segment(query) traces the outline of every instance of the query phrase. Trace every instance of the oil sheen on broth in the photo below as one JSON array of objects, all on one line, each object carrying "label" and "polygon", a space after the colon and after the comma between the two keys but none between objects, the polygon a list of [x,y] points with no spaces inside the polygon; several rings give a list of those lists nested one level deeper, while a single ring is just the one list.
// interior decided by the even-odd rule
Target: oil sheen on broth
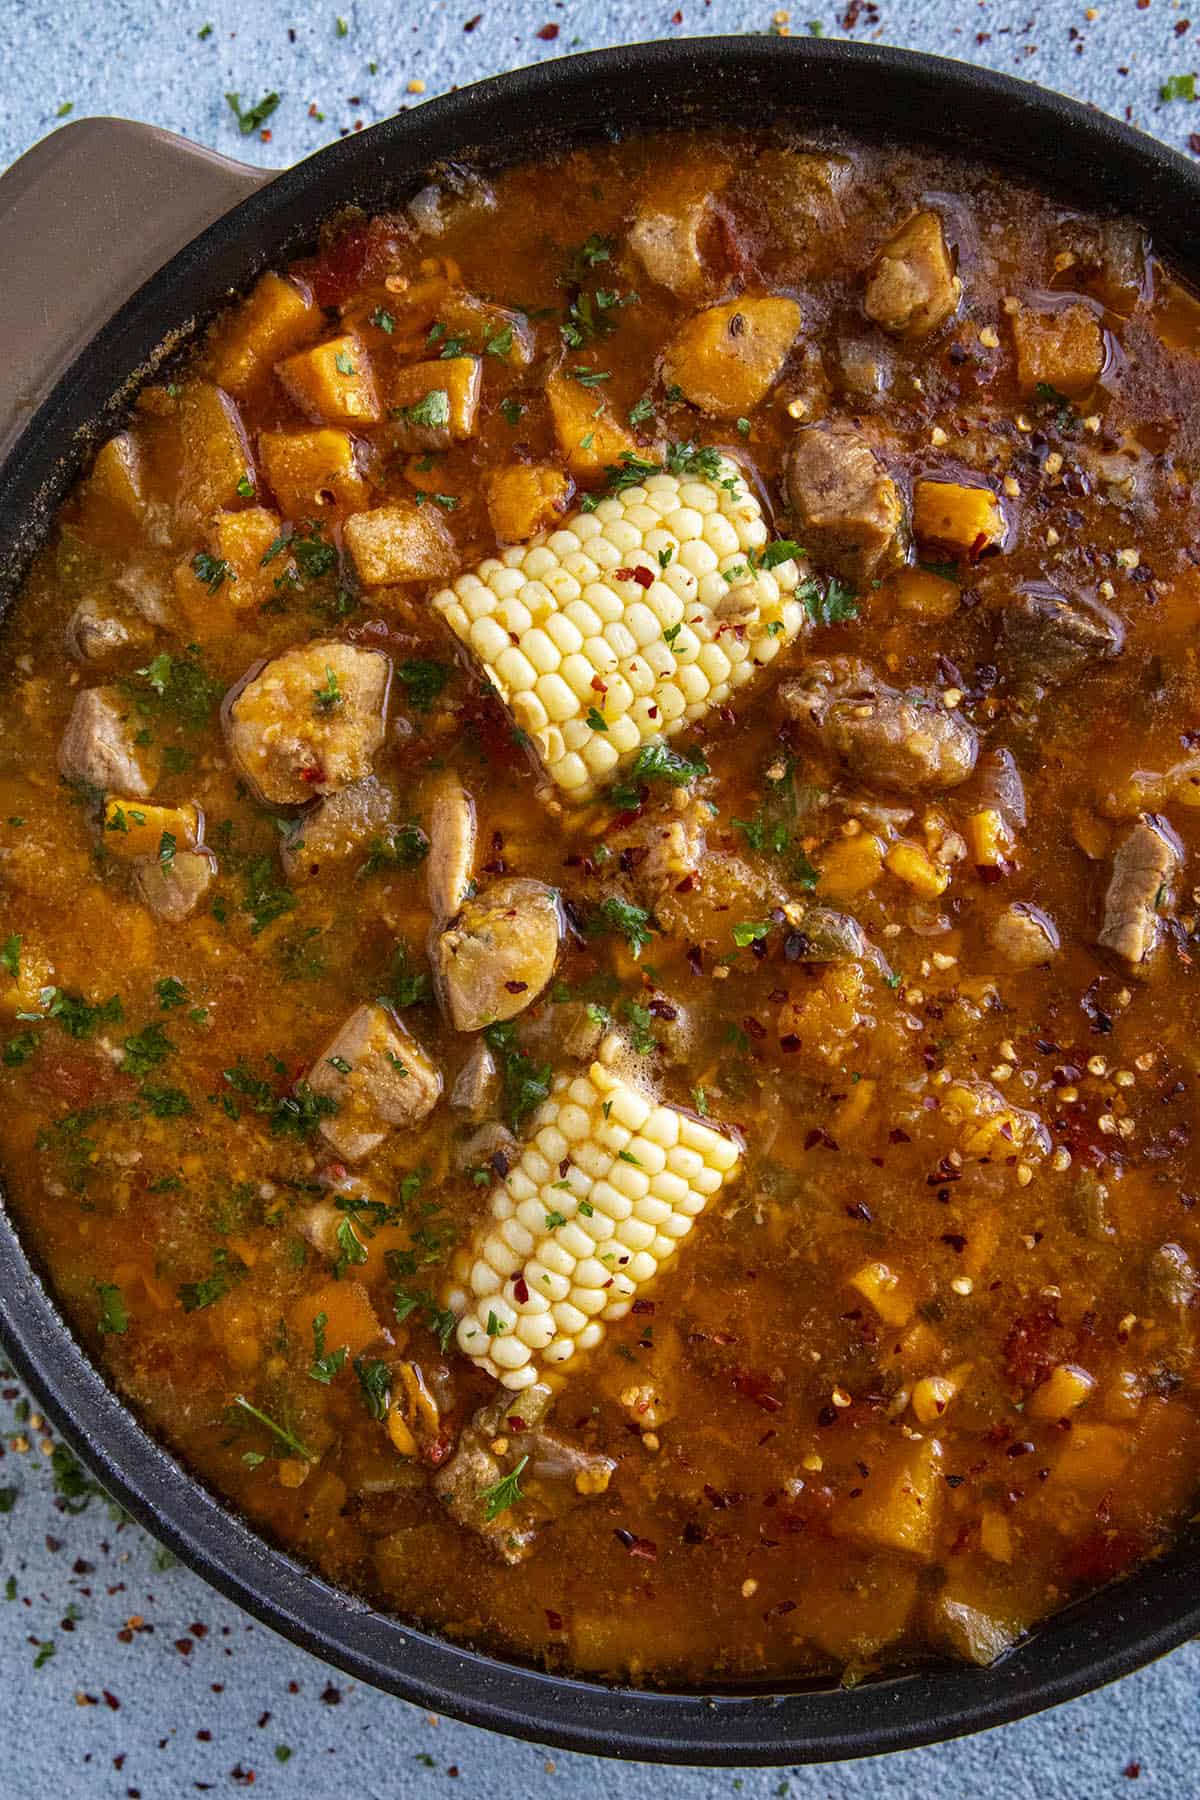
[{"label": "oil sheen on broth", "polygon": [[611,1677],[700,1682],[872,1670],[933,1653],[989,1663],[1044,1615],[1169,1542],[1197,1491],[1194,842],[1200,775],[1196,690],[1197,305],[1132,223],[1073,212],[985,168],[847,142],[707,134],[609,144],[486,180],[449,168],[397,215],[333,220],[312,257],[262,279],[136,407],[68,501],[5,627],[0,705],[0,1159],[26,1242],[119,1391],[212,1487],[324,1574],[457,1639]]}]

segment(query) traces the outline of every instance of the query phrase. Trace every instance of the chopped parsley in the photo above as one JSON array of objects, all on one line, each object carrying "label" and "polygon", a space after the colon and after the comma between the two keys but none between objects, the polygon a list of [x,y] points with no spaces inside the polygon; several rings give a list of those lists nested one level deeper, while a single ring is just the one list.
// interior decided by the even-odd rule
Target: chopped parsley
[{"label": "chopped parsley", "polygon": [[400,408],[394,415],[406,422],[421,429],[440,430],[447,428],[450,421],[450,405],[449,394],[446,389],[434,389],[429,391],[418,401],[409,406]]},{"label": "chopped parsley", "polygon": [[320,1459],[290,1432],[254,1405],[242,1395],[238,1393],[231,1404],[246,1413],[262,1425],[286,1448],[309,1463],[315,1463]]},{"label": "chopped parsley", "polygon": [[436,1338],[442,1351],[446,1351],[457,1324],[457,1317],[449,1309],[440,1307],[427,1289],[404,1289],[397,1286],[394,1296],[394,1309],[397,1320],[402,1323],[419,1310],[423,1322],[432,1335]]},{"label": "chopped parsley", "polygon": [[344,1345],[330,1352],[326,1352],[326,1329],[329,1321],[326,1312],[322,1311],[313,1318],[312,1325],[314,1344],[314,1358],[307,1372],[310,1378],[324,1385],[329,1385],[344,1365],[349,1353],[348,1346]]},{"label": "chopped parsley", "polygon": [[314,701],[318,713],[327,713],[344,703],[345,697],[338,674],[331,666],[325,665],[325,683],[314,690]]},{"label": "chopped parsley", "polygon": [[831,576],[824,586],[814,577],[808,577],[800,585],[796,592],[812,622],[817,625],[828,626],[853,620],[858,617],[857,595],[853,589]]},{"label": "chopped parsley", "polygon": [[204,551],[199,551],[192,559],[191,567],[198,580],[204,585],[210,595],[215,595],[226,580],[237,582],[237,575],[229,563],[224,559],[216,558]]},{"label": "chopped parsley", "polygon": [[383,869],[410,871],[419,867],[429,854],[430,842],[426,833],[416,822],[411,821],[394,829],[385,837],[373,840],[368,847],[368,854],[362,868],[363,875],[371,875]]},{"label": "chopped parsley", "polygon": [[479,1491],[478,1498],[483,1505],[487,1522],[491,1522],[513,1507],[524,1496],[518,1480],[529,1459],[528,1455],[524,1455],[510,1472],[492,1485]]},{"label": "chopped parsley", "polygon": [[20,954],[23,940],[20,934],[13,933],[8,936],[0,948],[0,965],[16,980],[19,976]]},{"label": "chopped parsley", "polygon": [[388,1364],[378,1359],[369,1360],[360,1356],[355,1358],[353,1366],[358,1380],[364,1404],[370,1417],[378,1422],[386,1419],[390,1398],[390,1370]]},{"label": "chopped parsley", "polygon": [[243,110],[238,93],[226,92],[225,99],[236,119],[240,135],[250,136],[263,125],[279,106],[281,98],[278,92],[269,92],[254,105]]},{"label": "chopped parsley", "polygon": [[1194,72],[1170,75],[1160,86],[1159,93],[1162,102],[1172,102],[1176,100],[1193,101],[1197,100],[1196,81],[1197,77]]},{"label": "chopped parsley", "polygon": [[128,1328],[129,1318],[121,1288],[114,1284],[96,1282],[96,1290],[99,1308],[98,1330],[104,1335],[124,1335]]},{"label": "chopped parsley", "polygon": [[197,646],[191,645],[181,657],[162,651],[146,666],[135,672],[143,686],[130,682],[122,684],[143,711],[157,709],[172,715],[182,724],[191,728],[198,728],[206,724],[215,704],[223,692],[223,685],[205,670],[200,660]]},{"label": "chopped parsley", "polygon": [[484,1039],[499,1061],[503,1082],[503,1101],[506,1121],[515,1134],[519,1134],[528,1117],[548,1097],[553,1073],[550,1065],[539,1065],[519,1047],[515,1021],[496,1021],[484,1028]]},{"label": "chopped parsley", "polygon": [[399,939],[393,951],[387,978],[387,989],[380,1002],[401,1011],[418,1004],[426,1003],[433,998],[431,980],[427,969],[414,969],[410,964],[410,953],[406,942]]},{"label": "chopped parsley", "polygon": [[651,942],[656,930],[648,911],[616,896],[608,896],[597,908],[588,926],[588,934],[592,936],[603,935],[610,932],[623,935],[635,960],[640,957],[642,949]]},{"label": "chopped parsley", "polygon": [[404,690],[406,699],[415,711],[428,712],[445,689],[452,672],[449,665],[430,659],[413,659],[397,666],[396,675]]},{"label": "chopped parsley", "polygon": [[155,983],[155,990],[161,1009],[165,1011],[183,1006],[187,1002],[188,994],[186,986],[175,977],[168,976],[158,979]]},{"label": "chopped parsley", "polygon": [[277,882],[274,863],[271,857],[263,855],[251,859],[244,871],[245,892],[241,910],[251,916],[251,936],[258,936],[278,919],[295,909],[296,899],[290,888]]},{"label": "chopped parsley", "polygon": [[499,410],[505,421],[511,428],[515,428],[524,410],[522,406],[515,398],[508,396],[501,401]]},{"label": "chopped parsley", "polygon": [[709,766],[698,752],[691,758],[676,751],[664,740],[655,740],[640,749],[625,778],[611,789],[610,797],[614,805],[624,808],[637,806],[641,800],[640,784],[658,781],[673,787],[683,787],[709,772]]},{"label": "chopped parsley", "polygon": [[390,335],[394,333],[395,327],[395,321],[393,315],[380,305],[369,315],[369,322],[374,326]]},{"label": "chopped parsley", "polygon": [[767,936],[771,927],[768,921],[757,922],[743,921],[732,924],[733,940],[737,946],[743,948]]}]

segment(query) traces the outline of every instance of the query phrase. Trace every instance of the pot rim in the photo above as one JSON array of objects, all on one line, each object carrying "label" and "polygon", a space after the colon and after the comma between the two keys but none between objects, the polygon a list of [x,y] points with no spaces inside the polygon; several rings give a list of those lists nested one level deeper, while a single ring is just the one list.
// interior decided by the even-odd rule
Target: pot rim
[{"label": "pot rim", "polygon": [[[1187,249],[1187,199],[1200,199],[1200,172],[1175,151],[1077,102],[998,73],[921,53],[847,41],[764,37],[679,39],[591,52],[489,78],[328,146],[242,201],[165,264],[86,346],[29,423],[0,474],[0,594],[14,589],[88,449],[112,431],[170,329],[212,315],[224,298],[312,236],[315,222],[357,197],[378,209],[383,191],[412,192],[425,168],[452,155],[466,163],[537,155],[551,138],[590,136],[619,121],[626,94],[630,132],[656,128],[649,110],[676,100],[715,123],[741,122],[766,97],[777,120],[970,150],[1091,207],[1118,206],[1148,223],[1176,266],[1200,275],[1197,251]],[[0,1211],[0,1337],[15,1368],[65,1438],[127,1510],[196,1572],[263,1622],[343,1671],[430,1709],[560,1748],[634,1759],[716,1765],[795,1764],[888,1752],[995,1726],[1105,1684],[1166,1652],[1200,1629],[1200,1567],[1182,1539],[1163,1559],[1055,1616],[993,1668],[926,1667],[850,1688],[806,1687],[702,1694],[606,1686],[459,1648],[327,1583],[255,1530],[174,1459],[107,1384],[64,1322],[5,1212]],[[512,124],[558,108],[564,122],[523,136]],[[790,91],[810,77],[819,97]],[[666,114],[657,127],[689,122]]]}]

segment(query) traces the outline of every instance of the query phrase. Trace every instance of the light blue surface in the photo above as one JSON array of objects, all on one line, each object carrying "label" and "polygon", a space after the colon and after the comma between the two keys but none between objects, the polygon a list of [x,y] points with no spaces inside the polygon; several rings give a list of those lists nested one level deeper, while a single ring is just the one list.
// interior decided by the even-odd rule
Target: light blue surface
[{"label": "light blue surface", "polygon": [[[7,1453],[0,1457],[0,1490],[16,1489],[12,1510],[0,1517],[0,1800],[45,1800],[50,1794],[157,1800],[247,1788],[287,1800],[397,1800],[449,1791],[465,1800],[509,1800],[526,1794],[575,1800],[612,1787],[630,1800],[699,1800],[710,1795],[887,1800],[1082,1800],[1108,1794],[1191,1796],[1200,1792],[1199,1648],[1194,1644],[1109,1691],[976,1739],[870,1763],[796,1771],[668,1771],[613,1765],[509,1741],[428,1715],[348,1682],[251,1622],[182,1567],[169,1565],[139,1528],[116,1525],[98,1498],[74,1519],[56,1511],[43,1431],[12,1420],[12,1401],[0,1404]],[[148,119],[245,160],[283,166],[338,134],[418,102],[408,83],[424,82],[426,95],[563,51],[679,33],[772,29],[773,9],[724,0],[615,0],[593,7],[543,0],[382,6],[338,0],[319,10],[213,0],[52,7],[0,0],[0,166],[54,128],[59,108]],[[818,17],[827,34],[877,38],[974,60],[1068,90],[1184,148],[1200,117],[1194,105],[1159,102],[1161,81],[1200,65],[1200,28],[1182,30],[1188,7],[1154,0],[1098,0],[1090,20],[1083,4],[1006,0],[861,7],[856,29],[816,0],[802,0],[791,29]],[[267,141],[239,135],[224,92],[250,106],[273,88],[283,95]],[[547,24],[560,26],[553,42],[536,35]],[[55,1649],[36,1669],[40,1643]],[[29,1449],[12,1448],[22,1429]]]}]

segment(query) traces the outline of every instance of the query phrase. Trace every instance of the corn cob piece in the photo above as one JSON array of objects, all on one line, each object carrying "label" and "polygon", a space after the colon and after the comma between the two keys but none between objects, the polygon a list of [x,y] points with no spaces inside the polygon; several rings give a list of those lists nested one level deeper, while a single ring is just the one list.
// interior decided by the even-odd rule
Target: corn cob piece
[{"label": "corn cob piece", "polygon": [[805,613],[795,594],[800,572],[792,559],[764,568],[759,558],[770,535],[760,507],[734,463],[722,458],[711,478],[656,473],[567,517],[559,527],[486,560],[434,597],[433,605],[472,654],[535,746],[552,780],[571,802],[584,802],[625,767],[648,741],[676,734],[725,702],[798,635]]},{"label": "corn cob piece", "polygon": [[597,1059],[585,1075],[561,1075],[532,1122],[530,1137],[519,1160],[492,1193],[489,1213],[457,1258],[444,1303],[457,1315],[457,1347],[507,1388],[520,1391],[539,1380],[539,1364],[561,1365],[602,1340],[606,1323],[627,1315],[637,1292],[676,1251],[709,1201],[738,1170],[740,1147],[717,1128],[651,1099]]}]

